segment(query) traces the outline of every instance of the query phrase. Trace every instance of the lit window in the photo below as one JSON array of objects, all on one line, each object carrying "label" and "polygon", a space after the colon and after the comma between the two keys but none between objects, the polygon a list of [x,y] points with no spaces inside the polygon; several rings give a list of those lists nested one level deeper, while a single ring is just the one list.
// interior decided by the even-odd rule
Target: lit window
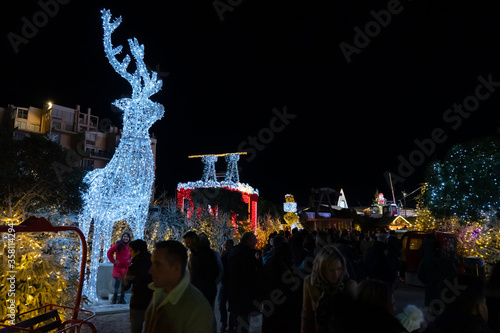
[{"label": "lit window", "polygon": [[27,123],[22,121],[16,121],[15,123],[15,127],[17,127],[19,129],[27,129]]},{"label": "lit window", "polygon": [[18,108],[17,110],[17,114],[16,117],[20,119],[28,119],[28,110],[26,109],[22,109]]},{"label": "lit window", "polygon": [[29,128],[30,131],[36,132],[40,132],[41,127],[40,126],[39,124],[30,123]]}]

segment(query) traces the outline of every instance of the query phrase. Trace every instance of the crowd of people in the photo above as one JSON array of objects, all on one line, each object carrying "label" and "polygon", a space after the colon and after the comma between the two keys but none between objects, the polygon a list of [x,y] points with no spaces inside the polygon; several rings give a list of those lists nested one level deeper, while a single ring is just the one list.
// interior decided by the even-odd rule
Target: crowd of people
[{"label": "crowd of people", "polygon": [[[123,291],[118,300],[118,288],[125,290],[131,286],[130,317],[132,332],[187,332],[200,333],[216,332],[215,311],[220,311],[220,332],[251,332],[254,327],[260,326],[262,332],[319,333],[395,332],[444,332],[499,332],[500,286],[500,268],[495,269],[485,289],[485,280],[469,274],[459,274],[457,255],[452,246],[442,247],[430,233],[421,246],[422,258],[417,276],[425,285],[425,309],[410,305],[398,312],[395,306],[395,290],[398,280],[404,279],[401,257],[401,241],[396,235],[385,230],[362,232],[351,230],[323,230],[311,232],[295,229],[291,232],[272,233],[263,251],[256,249],[257,237],[251,232],[243,233],[236,245],[234,240],[228,239],[220,251],[211,248],[207,235],[190,231],[184,235],[184,243],[172,240],[158,242],[152,255],[148,252],[146,244],[143,240],[130,241],[130,235],[126,235],[108,251],[108,259],[116,264],[112,274],[116,281],[113,302],[123,303]],[[132,259],[127,271],[123,275],[124,251],[129,251]],[[488,317],[488,308],[495,313]]]}]

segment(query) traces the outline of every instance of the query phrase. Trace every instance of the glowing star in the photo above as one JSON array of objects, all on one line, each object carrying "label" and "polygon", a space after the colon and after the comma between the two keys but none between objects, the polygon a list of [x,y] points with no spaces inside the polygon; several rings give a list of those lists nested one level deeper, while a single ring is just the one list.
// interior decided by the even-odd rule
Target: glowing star
[{"label": "glowing star", "polygon": [[151,101],[149,97],[161,90],[162,82],[153,70],[150,75],[144,62],[144,46],[139,44],[136,38],[128,40],[131,53],[135,60],[136,70],[132,73],[126,72],[131,59],[127,54],[121,62],[115,57],[122,51],[122,46],[113,47],[111,41],[111,33],[121,24],[121,17],[111,22],[111,14],[109,10],[102,10],[104,37],[103,41],[105,53],[110,63],[117,73],[127,80],[132,85],[132,96],[115,101],[114,105],[124,112],[122,137],[114,155],[105,168],[93,170],[85,176],[84,181],[88,186],[88,190],[82,194],[84,203],[83,211],[79,218],[79,226],[88,238],[91,221],[94,225],[90,270],[90,276],[86,282],[84,292],[92,303],[97,301],[96,290],[97,271],[102,243],[105,251],[110,247],[113,226],[116,222],[124,220],[129,224],[135,239],[142,238],[144,234],[144,228],[148,212],[154,178],[154,167],[149,130],[152,124],[163,117],[164,109],[161,104]]}]

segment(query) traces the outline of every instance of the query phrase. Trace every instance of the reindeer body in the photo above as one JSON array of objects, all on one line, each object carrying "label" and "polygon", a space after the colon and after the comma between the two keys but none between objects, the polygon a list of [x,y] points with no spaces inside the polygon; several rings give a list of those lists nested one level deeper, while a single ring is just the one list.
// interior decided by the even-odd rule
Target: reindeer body
[{"label": "reindeer body", "polygon": [[144,53],[144,45],[139,45],[136,39],[129,39],[130,49],[136,61],[136,71],[131,74],[126,71],[131,58],[127,54],[121,63],[114,56],[121,52],[122,47],[113,48],[111,42],[111,34],[121,22],[121,17],[110,23],[111,13],[107,10],[103,10],[104,44],[105,52],[113,68],[133,86],[132,98],[124,98],[112,103],[124,112],[122,137],[114,155],[105,168],[93,170],[85,176],[84,181],[88,186],[87,192],[83,193],[84,205],[80,220],[80,227],[84,234],[88,237],[92,220],[94,224],[92,245],[90,277],[85,286],[85,292],[90,301],[95,302],[97,298],[95,287],[99,257],[102,243],[105,250],[111,246],[111,233],[115,223],[124,220],[130,225],[135,240],[143,237],[145,224],[147,217],[154,176],[154,164],[149,133],[149,129],[153,123],[162,118],[164,110],[161,104],[149,100],[150,96],[160,90],[162,84],[162,80],[157,80],[155,71],[150,76],[143,61]]}]

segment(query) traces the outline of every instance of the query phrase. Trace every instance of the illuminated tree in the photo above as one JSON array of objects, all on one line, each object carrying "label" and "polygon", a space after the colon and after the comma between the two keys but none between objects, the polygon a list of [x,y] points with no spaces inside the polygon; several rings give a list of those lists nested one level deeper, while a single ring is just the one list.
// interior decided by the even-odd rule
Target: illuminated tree
[{"label": "illuminated tree", "polygon": [[437,162],[430,166],[427,177],[427,184],[426,203],[431,211],[439,218],[458,217],[461,222],[474,221],[490,221],[495,219],[500,207],[500,139],[489,137],[463,144],[454,146],[448,153],[443,160]]},{"label": "illuminated tree", "polygon": [[417,216],[415,224],[411,226],[411,230],[417,230],[424,231],[431,230],[436,228],[436,220],[432,213],[429,209],[425,204],[424,200],[427,186],[424,184],[421,188],[421,193],[416,197],[417,205],[416,204],[417,212]]},{"label": "illuminated tree", "polygon": [[130,226],[135,238],[142,238],[147,217],[154,179],[154,167],[149,130],[153,123],[162,118],[165,110],[161,104],[151,101],[150,97],[161,89],[162,81],[157,78],[157,72],[149,72],[144,62],[144,46],[139,44],[136,38],[128,40],[131,53],[135,61],[135,71],[132,73],[126,72],[132,58],[127,54],[121,62],[115,57],[122,51],[122,46],[113,47],[111,40],[111,34],[121,23],[121,16],[112,22],[110,10],[102,10],[102,15],[104,34],[103,40],[105,53],[114,70],[128,81],[132,88],[131,98],[123,98],[116,101],[112,104],[123,111],[123,133],[118,147],[110,162],[102,169],[93,170],[86,175],[84,182],[90,187],[83,193],[84,205],[80,221],[80,227],[85,235],[89,234],[90,226],[92,221],[94,227],[92,245],[90,275],[85,287],[85,293],[91,302],[97,301],[95,290],[99,257],[102,243],[105,250],[111,246],[111,235],[114,223],[125,220]]},{"label": "illuminated tree", "polygon": [[[82,183],[83,171],[75,165],[68,165],[67,160],[68,152],[44,136],[33,133],[21,140],[13,140],[12,127],[0,127],[0,145],[2,149],[2,157],[0,161],[0,224],[10,223],[19,224],[31,215],[46,217],[54,225],[69,224],[81,206],[79,188]],[[71,233],[53,234],[29,234],[21,233],[16,236],[16,313],[24,312],[48,303],[70,306],[74,304],[79,270],[80,239]],[[7,268],[8,250],[6,238],[0,238],[0,267]],[[0,295],[7,295],[8,283],[0,283]],[[0,269],[0,281],[7,281],[7,269]],[[53,165],[64,165],[66,172],[60,173]],[[0,306],[0,318],[5,318],[6,306]]]},{"label": "illuminated tree", "polygon": [[66,164],[67,153],[61,146],[38,134],[32,134],[22,140],[14,140],[12,132],[9,128],[0,128],[0,147],[2,147],[2,158],[0,158],[0,217],[3,222],[5,219],[14,220],[16,224],[21,222],[36,210],[43,209],[61,213],[80,210],[82,204],[78,188],[82,185],[83,173],[77,166],[68,167],[69,172],[59,173],[53,167],[54,163]]},{"label": "illuminated tree", "polygon": [[[79,274],[80,252],[81,247],[79,238],[76,234],[68,232],[54,234],[48,233],[35,233],[31,234],[21,233],[16,236],[16,261],[15,265],[16,275],[16,313],[25,312],[49,303],[67,306],[73,306],[76,295]],[[0,239],[0,267],[8,267],[8,247],[5,239]],[[9,283],[0,283],[0,295],[7,295]],[[52,225],[61,225],[69,222],[60,220],[61,216],[53,218]],[[0,280],[7,281],[8,275],[7,270],[0,270]],[[0,318],[5,318],[7,310],[5,306],[0,306]]]}]

